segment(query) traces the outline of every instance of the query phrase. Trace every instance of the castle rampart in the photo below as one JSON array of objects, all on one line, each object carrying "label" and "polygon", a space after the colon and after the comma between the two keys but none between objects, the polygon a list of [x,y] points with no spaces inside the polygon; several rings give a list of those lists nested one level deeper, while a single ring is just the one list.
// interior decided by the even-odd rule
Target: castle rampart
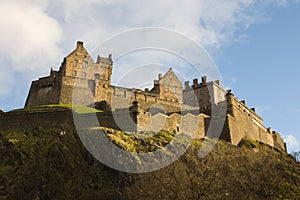
[{"label": "castle rampart", "polygon": [[[244,138],[248,138],[262,142],[281,149],[286,150],[284,142],[278,133],[264,127],[262,118],[256,113],[254,108],[248,108],[245,101],[240,101],[233,95],[231,91],[227,91],[222,88],[219,81],[209,81],[206,76],[201,77],[201,82],[199,83],[197,78],[194,79],[192,86],[188,81],[184,83],[184,87],[171,68],[163,75],[159,74],[157,80],[154,80],[153,88],[144,90],[111,85],[111,80],[113,65],[112,57],[110,54],[106,59],[98,56],[95,63],[84,47],[82,42],[78,41],[75,50],[65,57],[58,71],[51,69],[49,77],[44,77],[32,82],[30,90],[25,106],[26,107],[38,106],[48,104],[74,104],[91,106],[96,102],[105,102],[111,106],[114,112],[97,113],[96,115],[99,120],[101,126],[129,131],[164,130],[177,133],[185,133],[200,138],[205,136],[214,137],[218,137],[236,145]],[[34,113],[27,112],[26,114],[18,113],[10,113],[0,114],[0,119],[13,126],[22,120],[24,115],[31,116],[33,121],[24,118],[25,122],[32,123],[45,120],[45,123],[54,124],[54,120],[55,113],[49,112],[50,121],[46,119],[46,112],[40,112]],[[97,124],[89,120],[92,114],[80,115],[74,115],[82,120],[82,125],[97,126]],[[62,124],[70,122],[58,117],[58,119],[62,120]],[[40,114],[40,119],[34,118]],[[9,118],[13,122],[8,122]]]}]

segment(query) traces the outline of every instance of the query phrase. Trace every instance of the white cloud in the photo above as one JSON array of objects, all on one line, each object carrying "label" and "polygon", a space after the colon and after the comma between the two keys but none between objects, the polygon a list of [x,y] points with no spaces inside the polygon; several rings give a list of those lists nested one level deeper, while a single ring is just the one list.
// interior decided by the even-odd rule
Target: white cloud
[{"label": "white cloud", "polygon": [[0,41],[0,52],[2,56],[1,64],[1,70],[5,70],[3,64],[4,61],[8,62],[13,69],[14,70],[23,72],[27,70],[32,70],[41,72],[45,69],[50,67],[42,65],[47,64],[58,57],[60,50],[58,46],[62,33],[59,23],[54,19],[48,16],[43,10],[45,6],[44,4],[38,4],[28,1],[13,1],[5,0],[0,2],[0,30],[1,34]]},{"label": "white cloud", "polygon": [[299,143],[296,138],[292,135],[283,135],[283,138],[286,143],[287,143],[288,151],[290,152],[294,151],[298,151],[300,150],[300,146]]},{"label": "white cloud", "polygon": [[[165,1],[154,0],[150,1],[122,1],[118,0],[110,1],[91,1],[80,1],[76,2],[70,1],[64,1],[64,6],[62,6],[60,11],[65,13],[63,17],[66,26],[66,30],[73,38],[84,37],[89,38],[94,35],[94,41],[100,40],[126,29],[135,27],[152,26],[170,28],[184,33],[188,35],[205,46],[212,47],[219,47],[230,40],[234,35],[235,31],[242,27],[247,27],[251,24],[257,21],[257,17],[253,13],[251,9],[255,2],[250,0],[233,1],[206,0],[200,1],[196,0],[184,1],[176,1],[171,0]],[[52,9],[57,11],[56,7],[52,5]],[[59,14],[60,18],[63,15]]]},{"label": "white cloud", "polygon": [[[0,29],[1,33],[0,42],[0,71],[8,70],[6,79],[14,79],[13,75],[16,71],[27,81],[41,76],[48,72],[50,67],[57,67],[64,56],[71,51],[77,39],[85,41],[87,48],[91,49],[112,35],[131,28],[144,27],[160,27],[172,29],[187,35],[205,47],[215,49],[231,42],[238,38],[237,31],[246,29],[252,24],[262,21],[264,14],[260,10],[263,6],[256,5],[283,6],[287,5],[287,0],[230,0],[226,1],[214,0],[197,0],[181,1],[167,0],[163,1],[157,0],[146,1],[134,0],[62,0],[45,1],[25,0],[0,0]],[[0,79],[0,85],[7,85],[5,79]],[[8,93],[4,91],[0,93],[0,97]],[[14,86],[8,86],[8,91]],[[27,91],[23,91],[25,96]]]},{"label": "white cloud", "polygon": [[47,1],[28,1],[16,0],[12,1],[8,0],[2,0],[0,3],[0,30],[1,34],[0,41],[0,68],[1,72],[0,79],[0,94],[1,104],[1,108],[6,108],[10,103],[16,101],[13,99],[18,99],[18,104],[21,102],[21,105],[15,105],[21,107],[23,103],[20,99],[25,99],[30,81],[48,73],[50,69],[53,65],[60,62],[61,56],[61,51],[59,45],[62,35],[62,30],[59,23],[55,19],[50,17],[45,11],[47,5]]}]

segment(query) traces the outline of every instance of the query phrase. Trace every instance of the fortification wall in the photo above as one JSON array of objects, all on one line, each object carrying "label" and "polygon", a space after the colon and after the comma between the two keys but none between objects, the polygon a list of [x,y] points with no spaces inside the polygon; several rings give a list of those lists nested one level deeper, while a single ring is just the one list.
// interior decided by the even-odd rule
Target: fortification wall
[{"label": "fortification wall", "polygon": [[33,130],[37,128],[47,129],[58,128],[62,129],[67,127],[71,128],[82,129],[86,129],[96,127],[105,127],[112,128],[117,130],[132,131],[136,131],[136,126],[128,125],[130,123],[126,123],[125,128],[124,126],[120,128],[118,123],[114,120],[123,119],[131,115],[127,115],[124,113],[99,113],[81,114],[73,113],[72,110],[65,108],[56,108],[51,110],[31,111],[26,111],[24,110],[20,111],[16,111],[5,113],[0,113],[0,129],[25,130]]},{"label": "fortification wall", "polygon": [[[138,93],[136,96],[136,98],[139,103],[141,109],[144,110],[148,110],[152,108],[158,108],[162,109],[166,113],[180,112],[181,110],[181,104],[175,101],[170,101],[163,99],[161,99],[155,96],[145,93]],[[133,101],[133,99],[130,100]]]},{"label": "fortification wall", "polygon": [[274,147],[285,150],[286,152],[287,150],[286,145],[284,141],[280,135],[280,134],[274,131],[271,133],[273,133]]},{"label": "fortification wall", "polygon": [[169,101],[164,99],[160,99],[159,96],[145,91],[138,90],[119,87],[112,86],[106,96],[107,102],[111,104],[112,108],[118,109],[119,108],[123,108],[130,107],[134,101],[138,101],[139,103],[139,108],[144,111],[148,111],[150,109],[154,107],[159,108],[165,111],[165,113],[178,112],[182,111],[181,110],[181,104],[177,102],[173,101]]},{"label": "fortification wall", "polygon": [[39,106],[42,105],[51,104],[55,104],[59,103],[60,92],[61,86],[61,78],[59,77],[45,77],[43,78],[38,79],[40,80],[34,81],[32,82],[28,96],[25,105],[25,107]]},{"label": "fortification wall", "polygon": [[194,115],[190,113],[188,113],[184,115],[180,115],[176,113],[170,114],[172,115],[167,115],[162,113],[158,113],[152,116],[147,113],[143,113],[138,116],[138,131],[147,131],[149,130],[154,131],[158,131],[163,130],[175,133],[183,133],[189,135],[194,138],[203,138],[206,134],[207,125],[209,117],[210,116],[208,116],[204,114]]},{"label": "fortification wall", "polygon": [[204,76],[201,83],[198,83],[198,79],[197,78],[193,80],[193,84],[194,85],[190,86],[189,81],[185,82],[185,88],[183,94],[184,104],[200,108],[201,112],[205,113],[206,114],[211,115],[212,107],[213,106],[217,105],[225,101],[226,91],[220,86],[220,82],[218,81],[213,81],[207,82],[207,77]]},{"label": "fortification wall", "polygon": [[[73,115],[77,130],[78,129],[86,129],[98,127],[103,127],[112,128],[116,130],[132,131],[133,128],[131,126],[130,128],[122,127],[120,129],[119,125],[123,126],[115,121],[115,118],[117,121],[119,117],[120,118],[124,116],[127,117],[122,113],[91,113],[89,114],[75,114]],[[136,129],[135,127],[134,131]]]},{"label": "fortification wall", "polygon": [[[272,131],[271,131],[263,126],[263,122],[262,118],[257,115],[252,109],[247,108],[244,101],[240,102],[232,95],[227,95],[227,101],[229,110],[228,111],[229,115],[227,117],[229,129],[231,143],[235,144],[235,145],[239,143],[242,138],[248,138],[262,142],[271,146],[274,146],[274,139]],[[280,149],[284,149],[282,146],[282,144]]]},{"label": "fortification wall", "polygon": [[1,128],[7,129],[26,130],[32,130],[38,127],[46,129],[54,128],[71,127],[74,125],[72,115],[72,111],[68,109],[53,109],[55,110],[33,111],[16,111],[5,113],[5,117],[1,124],[0,123]]}]

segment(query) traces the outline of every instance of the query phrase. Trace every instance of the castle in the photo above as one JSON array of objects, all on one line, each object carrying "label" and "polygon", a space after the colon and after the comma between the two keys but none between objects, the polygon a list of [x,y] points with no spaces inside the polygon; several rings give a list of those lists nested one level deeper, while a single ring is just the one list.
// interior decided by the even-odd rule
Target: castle
[{"label": "castle", "polygon": [[[201,78],[201,82],[194,78],[191,86],[188,80],[183,85],[171,68],[163,75],[159,74],[158,79],[154,81],[152,90],[147,88],[145,90],[115,86],[111,85],[111,79],[113,67],[113,62],[111,54],[106,58],[98,56],[95,63],[83,45],[83,42],[78,41],[76,49],[63,59],[63,61],[58,71],[51,69],[49,76],[33,81],[25,104],[25,108],[50,104],[77,104],[97,107],[97,103],[101,102],[111,106],[113,111],[100,112],[96,114],[101,126],[114,128],[129,131],[165,130],[176,133],[184,133],[192,135],[197,138],[201,138],[206,136],[213,137],[218,137],[236,145],[244,138],[248,138],[262,142],[276,148],[286,151],[286,147],[284,142],[280,135],[276,132],[264,127],[262,118],[256,113],[254,108],[248,108],[245,101],[239,101],[234,95],[231,90],[226,91],[221,86],[219,81],[208,81],[206,76]],[[42,113],[39,113],[39,117],[42,117]],[[5,118],[3,113],[0,117]]]}]

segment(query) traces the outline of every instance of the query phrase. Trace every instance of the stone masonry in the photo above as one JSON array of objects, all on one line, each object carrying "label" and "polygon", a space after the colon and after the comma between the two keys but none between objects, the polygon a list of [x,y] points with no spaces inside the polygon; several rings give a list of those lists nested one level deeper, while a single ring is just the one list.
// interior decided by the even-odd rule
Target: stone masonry
[{"label": "stone masonry", "polygon": [[[282,150],[286,150],[285,143],[278,133],[269,128],[265,128],[263,124],[263,119],[256,113],[254,108],[249,109],[244,101],[239,101],[230,90],[227,91],[222,88],[219,81],[208,81],[206,76],[201,77],[201,82],[194,78],[192,86],[187,80],[183,85],[171,68],[163,75],[159,74],[157,80],[154,80],[153,88],[144,90],[114,86],[111,83],[111,79],[113,67],[112,54],[105,58],[98,56],[95,62],[84,47],[82,42],[78,41],[75,50],[65,57],[58,71],[51,69],[49,76],[33,81],[25,104],[25,108],[50,104],[76,104],[89,106],[93,106],[95,102],[105,102],[113,108],[111,112],[97,115],[100,122],[102,117],[105,122],[104,126],[122,129],[131,129],[129,131],[166,130],[171,132],[188,134],[196,138],[206,137],[218,137],[236,145],[244,138],[248,138],[259,141]],[[124,124],[132,128],[122,128],[122,123]],[[217,129],[217,124],[221,124],[220,130]],[[5,114],[1,113],[0,122]],[[10,114],[10,120],[13,120],[13,114]],[[221,134],[214,134],[219,131]],[[123,118],[121,116],[131,116]],[[119,116],[119,119],[114,116]]]}]

